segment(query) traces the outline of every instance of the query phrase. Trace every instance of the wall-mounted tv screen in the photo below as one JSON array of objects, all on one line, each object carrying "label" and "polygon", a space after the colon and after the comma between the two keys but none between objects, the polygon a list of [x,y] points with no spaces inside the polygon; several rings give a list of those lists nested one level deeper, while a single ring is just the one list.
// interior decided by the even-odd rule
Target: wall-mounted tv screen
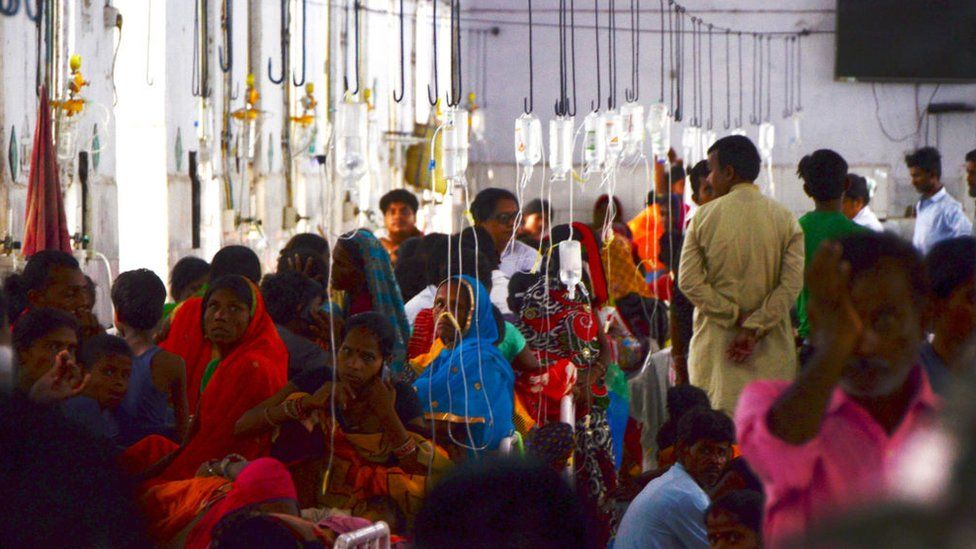
[{"label": "wall-mounted tv screen", "polygon": [[954,82],[976,81],[976,0],[838,0],[837,5],[835,77],[840,80],[922,82]]}]

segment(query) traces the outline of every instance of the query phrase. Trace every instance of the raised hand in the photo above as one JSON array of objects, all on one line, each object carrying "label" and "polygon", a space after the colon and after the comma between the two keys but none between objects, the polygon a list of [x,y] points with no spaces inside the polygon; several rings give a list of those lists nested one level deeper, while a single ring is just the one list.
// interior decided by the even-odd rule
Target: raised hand
[{"label": "raised hand", "polygon": [[824,244],[815,256],[806,274],[806,283],[810,295],[807,308],[812,330],[811,335],[815,347],[832,350],[846,357],[853,353],[862,335],[863,327],[861,320],[852,303],[849,286],[850,280],[850,265],[842,259],[842,247],[833,241]]},{"label": "raised hand", "polygon": [[62,351],[57,356],[53,367],[34,383],[29,393],[29,399],[41,404],[49,404],[62,401],[80,394],[84,389],[90,378],[91,374],[84,371],[66,351]]}]

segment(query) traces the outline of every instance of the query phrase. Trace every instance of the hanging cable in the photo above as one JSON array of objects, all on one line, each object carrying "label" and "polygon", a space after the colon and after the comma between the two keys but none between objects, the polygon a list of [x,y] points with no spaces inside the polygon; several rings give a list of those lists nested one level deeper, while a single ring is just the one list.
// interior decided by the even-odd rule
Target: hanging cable
[{"label": "hanging cable", "polygon": [[760,71],[761,65],[759,56],[760,52],[759,39],[757,34],[753,33],[753,56],[752,79],[752,112],[750,116],[750,124],[759,124],[759,97],[761,93],[759,83],[761,80]]},{"label": "hanging cable", "polygon": [[6,5],[0,0],[0,15],[11,17],[17,14],[20,8],[20,0],[10,0],[10,3]]},{"label": "hanging cable", "polygon": [[792,99],[791,84],[793,79],[792,70],[792,58],[790,45],[792,37],[788,36],[784,38],[784,64],[785,68],[784,77],[784,104],[783,117],[788,118],[791,114]]},{"label": "hanging cable", "polygon": [[451,66],[451,86],[447,103],[449,107],[457,107],[460,103],[463,95],[462,84],[462,67],[461,62],[462,58],[460,16],[460,0],[451,0],[450,7],[451,11],[450,18],[450,24],[451,52],[450,56]]},{"label": "hanging cable", "polygon": [[676,4],[675,7],[675,53],[674,57],[675,61],[677,81],[676,84],[676,95],[674,113],[674,121],[681,122],[683,118],[684,73],[683,50],[683,8]]},{"label": "hanging cable", "polygon": [[697,30],[697,17],[691,16],[692,36],[692,109],[692,113],[690,122],[691,126],[699,126],[698,113],[698,73],[697,69],[698,65]]},{"label": "hanging cable", "polygon": [[488,108],[488,96],[487,91],[488,87],[487,80],[488,54],[488,41],[489,31],[484,31],[481,36],[481,88],[480,95],[482,108]]},{"label": "hanging cable", "polygon": [[660,86],[659,103],[664,103],[665,93],[665,23],[664,0],[660,0],[661,29],[660,36],[661,41],[660,66]]},{"label": "hanging cable", "polygon": [[280,45],[281,69],[277,77],[273,76],[272,63],[272,57],[268,58],[268,77],[271,82],[275,84],[282,84],[286,77],[284,73],[284,68],[286,65],[286,53],[290,36],[288,28],[288,8],[287,6],[288,0],[280,0]]},{"label": "hanging cable", "polygon": [[709,115],[707,123],[707,129],[709,130],[713,129],[714,113],[714,84],[713,61],[713,27],[710,23],[708,26],[708,61],[709,83]]},{"label": "hanging cable", "polygon": [[533,111],[534,95],[534,78],[533,55],[533,27],[532,4],[532,0],[527,0],[528,8],[528,36],[529,42],[528,47],[529,69],[529,96],[523,99],[523,110],[524,114],[529,114]]},{"label": "hanging cable", "polygon": [[743,65],[742,42],[742,33],[737,31],[738,75],[737,83],[738,93],[738,116],[735,122],[735,128],[741,128],[744,117],[744,100],[743,102],[744,94]]},{"label": "hanging cable", "polygon": [[677,76],[675,66],[675,49],[674,44],[675,38],[674,34],[675,26],[674,7],[673,0],[668,0],[669,4],[668,15],[668,56],[669,68],[668,75],[670,92],[670,112],[676,113],[676,98]]},{"label": "hanging cable", "polygon": [[45,0],[37,0],[37,6],[36,11],[31,9],[31,0],[24,0],[25,12],[28,18],[35,24],[40,24],[44,11]]},{"label": "hanging cable", "polygon": [[576,82],[576,74],[575,69],[576,65],[575,48],[575,0],[569,0],[570,4],[570,33],[571,65],[572,75],[571,79],[572,91],[572,108],[568,110],[569,116],[575,116],[577,111]]},{"label": "hanging cable", "polygon": [[555,115],[561,117],[566,116],[567,102],[566,94],[567,82],[567,68],[565,42],[565,0],[559,0],[558,23],[558,37],[559,43],[558,47],[559,53],[559,94],[555,103],[554,107]]},{"label": "hanging cable", "polygon": [[602,74],[601,67],[599,24],[599,0],[594,0],[594,29],[595,41],[597,97],[595,104],[591,101],[591,111],[596,112],[602,105],[602,97],[601,78]]},{"label": "hanging cable", "polygon": [[772,93],[771,84],[772,62],[771,60],[772,56],[771,48],[772,36],[767,34],[766,41],[766,87],[765,85],[766,93],[766,112],[764,120],[766,122],[770,122],[771,112],[771,99]]},{"label": "hanging cable", "polygon": [[[353,95],[358,94],[360,89],[360,78],[359,74],[360,60],[360,13],[361,7],[360,0],[354,0],[353,4],[354,20],[353,18],[354,32],[354,63],[353,68],[356,79],[356,84],[355,89],[350,90],[348,80],[348,69],[344,77],[344,91]],[[436,58],[436,33],[435,35],[435,60]],[[435,78],[436,76],[436,63],[435,65]]]},{"label": "hanging cable", "polygon": [[404,29],[405,31],[404,0],[400,0],[399,5],[399,33],[400,49],[399,56],[400,78],[400,88],[399,97],[396,90],[394,88],[393,97],[395,102],[399,103],[403,100],[405,93],[405,56],[404,52],[405,48]]},{"label": "hanging cable", "polygon": [[631,45],[632,49],[631,78],[631,85],[630,89],[625,91],[625,99],[629,102],[636,102],[639,98],[639,19],[638,13],[639,9],[639,2],[636,0],[631,0],[630,6],[631,14]]},{"label": "hanging cable", "polygon": [[697,124],[700,127],[704,125],[704,90],[703,67],[704,63],[703,46],[703,32],[702,34],[703,21],[699,18],[697,22],[697,26],[696,39],[698,52],[697,59],[696,76],[698,100],[697,101],[698,105]]},{"label": "hanging cable", "polygon": [[803,111],[802,104],[802,38],[810,32],[804,29],[797,37],[796,52],[796,63],[795,67],[796,79],[795,89],[796,99],[796,105],[794,109],[796,113]]},{"label": "hanging cable", "polygon": [[608,110],[616,109],[617,79],[616,46],[615,2],[615,0],[609,0],[609,7],[608,47],[609,77]]},{"label": "hanging cable", "polygon": [[[435,0],[432,4],[432,25],[433,47],[432,51],[433,55],[433,88],[432,90],[430,82],[427,87],[429,104],[433,107],[437,104],[439,92],[438,85],[438,67],[437,44],[437,6],[439,2]],[[531,40],[531,27],[530,29],[530,42]],[[531,49],[530,51],[530,60],[531,58]]]},{"label": "hanging cable", "polygon": [[[307,0],[302,0],[302,26],[301,59],[301,80],[296,80],[293,71],[292,78],[292,83],[296,86],[303,86],[306,81],[306,64],[307,50],[306,46],[307,42]],[[357,0],[356,15],[357,49],[358,50],[359,13],[359,12]],[[358,70],[358,53],[357,55],[357,72]],[[358,87],[358,76],[357,78],[357,89]]]},{"label": "hanging cable", "polygon": [[226,51],[224,45],[218,46],[218,54],[219,66],[224,73],[231,72],[233,65],[233,0],[225,0],[223,7],[223,26],[224,42],[226,45]]},{"label": "hanging cable", "polygon": [[726,65],[725,69],[726,97],[726,116],[722,127],[727,130],[730,129],[732,121],[731,110],[731,45],[730,40],[731,30],[727,29],[725,31],[725,55]]}]

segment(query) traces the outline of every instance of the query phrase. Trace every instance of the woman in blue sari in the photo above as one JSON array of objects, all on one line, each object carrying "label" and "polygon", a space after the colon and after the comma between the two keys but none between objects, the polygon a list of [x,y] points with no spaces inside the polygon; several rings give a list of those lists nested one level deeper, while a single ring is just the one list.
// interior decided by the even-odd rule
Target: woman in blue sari
[{"label": "woman in blue sari", "polygon": [[499,336],[498,326],[488,292],[476,279],[464,275],[453,277],[441,284],[437,291],[433,311],[436,320],[435,332],[444,347],[413,384],[429,417],[436,422],[463,423],[460,435],[456,435],[459,429],[448,429],[452,442],[474,454],[497,449],[500,441],[513,433],[514,374],[511,367],[495,346]]}]

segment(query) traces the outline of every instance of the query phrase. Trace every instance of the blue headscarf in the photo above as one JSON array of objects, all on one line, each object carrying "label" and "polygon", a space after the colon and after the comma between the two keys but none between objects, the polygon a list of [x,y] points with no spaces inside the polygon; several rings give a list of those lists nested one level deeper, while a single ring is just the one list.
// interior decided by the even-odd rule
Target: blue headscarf
[{"label": "blue headscarf", "polygon": [[462,291],[471,291],[472,310],[460,341],[452,348],[445,348],[413,384],[425,409],[436,419],[449,419],[453,416],[468,419],[468,433],[464,440],[457,441],[474,451],[495,450],[502,439],[513,433],[514,374],[510,365],[495,346],[499,333],[488,292],[480,282],[466,274],[452,278],[461,281]]},{"label": "blue headscarf", "polygon": [[406,346],[410,336],[410,327],[405,314],[404,304],[393,270],[389,255],[380,242],[369,230],[359,229],[352,233],[350,239],[355,246],[364,265],[364,271],[373,311],[389,319],[394,328],[396,339],[392,355],[391,369],[394,374],[398,374],[403,368],[406,357]]}]

